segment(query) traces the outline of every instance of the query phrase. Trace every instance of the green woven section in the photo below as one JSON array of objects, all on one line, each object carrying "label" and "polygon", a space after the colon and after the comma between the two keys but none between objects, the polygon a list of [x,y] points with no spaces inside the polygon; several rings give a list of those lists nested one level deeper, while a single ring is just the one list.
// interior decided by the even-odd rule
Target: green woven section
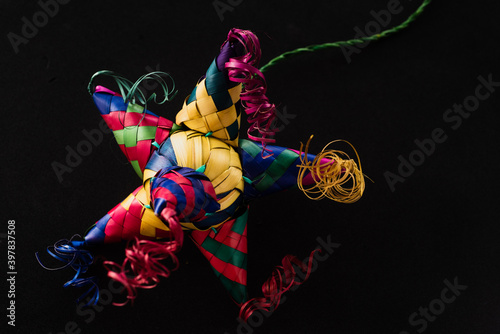
[{"label": "green woven section", "polygon": [[242,149],[252,156],[252,158],[254,158],[263,151],[262,150],[258,145],[255,144],[255,143],[248,140],[245,140],[243,139],[239,141],[239,145],[241,149]]},{"label": "green woven section", "polygon": [[155,138],[157,127],[155,126],[139,126],[137,134],[137,141],[146,140],[151,140]]},{"label": "green woven section", "polygon": [[128,127],[123,129],[123,138],[125,147],[133,147],[137,145],[137,136],[138,130],[136,126],[132,127]]},{"label": "green woven section", "polygon": [[145,140],[153,140],[155,137],[157,127],[153,126],[132,126],[123,129],[114,131],[114,135],[116,140],[119,145],[123,145],[123,144],[127,147],[132,147],[136,146],[138,141]]},{"label": "green woven section", "polygon": [[[248,214],[248,209],[233,222],[230,229],[222,227],[214,237],[219,236],[225,241],[234,238],[238,240],[238,247],[242,245],[243,252],[215,240],[209,235],[204,235],[203,239],[193,238],[199,240],[195,243],[201,242],[201,245],[198,245],[212,265],[215,275],[219,279],[235,301],[240,304],[244,302],[248,299],[246,285],[238,282],[246,282],[247,257],[246,250],[246,235],[244,235]],[[243,239],[238,239],[239,235]]]},{"label": "green woven section", "polygon": [[256,189],[262,192],[266,190],[274,184],[277,180],[283,176],[291,165],[297,160],[298,154],[290,150],[283,150],[276,158],[266,171],[262,178],[258,183],[254,183]]},{"label": "green woven section", "polygon": [[124,144],[123,129],[119,130],[117,130],[113,131],[113,133],[117,142],[118,145],[122,145]]},{"label": "green woven section", "polygon": [[248,210],[246,210],[244,214],[237,218],[231,229],[231,231],[232,231],[241,235],[242,235],[245,229],[248,216]]},{"label": "green woven section", "polygon": [[236,121],[231,124],[231,125],[227,127],[227,131],[229,135],[230,138],[228,139],[233,140],[234,140],[238,137],[239,133],[239,122],[237,118]]},{"label": "green woven section", "polygon": [[136,160],[132,160],[134,161],[130,161],[132,166],[133,167],[135,171],[141,179],[143,178],[143,174],[140,167],[138,161]]},{"label": "green woven section", "polygon": [[141,105],[129,103],[127,107],[127,112],[143,113],[144,109],[144,107],[140,106]]},{"label": "green woven section", "polygon": [[214,271],[216,275],[222,283],[225,288],[229,291],[232,297],[235,301],[236,302],[240,304],[246,301],[247,299],[247,295],[246,286],[238,283],[227,278],[223,275],[219,273],[213,268]]},{"label": "green woven section", "polygon": [[226,263],[230,263],[240,268],[246,268],[242,265],[246,263],[246,254],[228,246],[221,243],[211,238],[206,238],[201,246],[204,249],[213,254],[219,259]]},{"label": "green woven section", "polygon": [[175,132],[183,129],[183,127],[178,125],[179,124],[174,123],[172,126],[171,131],[170,129],[170,134],[173,134]]}]

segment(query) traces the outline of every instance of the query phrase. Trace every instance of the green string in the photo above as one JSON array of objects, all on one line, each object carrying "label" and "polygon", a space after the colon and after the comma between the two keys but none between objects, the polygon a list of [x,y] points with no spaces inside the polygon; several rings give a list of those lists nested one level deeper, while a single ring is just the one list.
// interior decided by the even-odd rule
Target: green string
[{"label": "green string", "polygon": [[89,232],[91,229],[95,227],[97,223],[95,223],[92,225],[85,231],[84,236],[86,236]]},{"label": "green string", "polygon": [[397,26],[377,34],[357,39],[353,39],[345,41],[340,41],[329,43],[319,44],[298,48],[294,50],[286,52],[274,58],[260,68],[260,72],[265,72],[271,67],[282,61],[297,55],[301,54],[330,48],[347,46],[351,46],[364,43],[368,41],[374,41],[391,35],[407,27],[411,22],[415,21],[417,17],[421,15],[424,9],[432,0],[424,0],[422,4],[418,7],[416,11],[409,16],[404,22]]},{"label": "green string", "polygon": [[[94,88],[93,83],[96,77],[102,75],[110,76],[114,79],[118,86],[125,103],[130,102],[133,104],[140,103],[146,108],[148,102],[152,101],[158,104],[162,104],[174,98],[178,91],[175,91],[175,83],[172,77],[168,73],[157,71],[148,73],[142,76],[134,83],[120,75],[108,70],[102,70],[97,72],[92,76],[87,88],[90,95],[93,95]],[[157,99],[157,94],[153,92],[149,97],[146,97],[143,91],[139,88],[140,84],[147,80],[153,80],[160,84],[160,88],[162,89],[164,96],[163,100],[159,101]],[[171,89],[169,85],[164,78],[170,79],[172,87]]]}]

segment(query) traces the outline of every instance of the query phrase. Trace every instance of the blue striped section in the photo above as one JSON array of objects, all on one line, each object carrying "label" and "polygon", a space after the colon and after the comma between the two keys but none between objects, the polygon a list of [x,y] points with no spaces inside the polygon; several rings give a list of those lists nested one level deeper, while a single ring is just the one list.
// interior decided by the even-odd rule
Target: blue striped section
[{"label": "blue striped section", "polygon": [[[110,94],[106,93],[93,93],[93,99],[95,104],[102,115],[107,115],[111,112],[118,111],[126,111],[129,103],[125,103],[122,97],[118,96],[114,96]],[[153,116],[158,117],[156,114],[146,109],[145,113]]]},{"label": "blue striped section", "polygon": [[[274,161],[274,157],[277,157],[286,148],[275,146],[267,145],[266,148],[272,151],[273,156],[264,159],[260,153],[252,157],[251,153],[244,150],[245,145],[241,146],[240,144],[240,154],[242,162],[242,166],[245,172],[245,176],[254,181],[256,177],[257,177],[266,171]],[[259,151],[262,151],[262,145],[251,142],[259,147]],[[240,140],[241,142],[245,140]]]},{"label": "blue striped section", "polygon": [[110,108],[110,112],[117,111],[126,111],[127,109],[128,103],[126,104],[123,99],[122,97],[116,96],[112,96]]},{"label": "blue striped section", "polygon": [[[244,194],[251,198],[259,197],[287,189],[297,187],[297,179],[300,168],[297,166],[301,164],[300,156],[288,166],[285,173],[275,180],[273,184],[264,190],[260,191],[255,187],[262,181],[264,176],[269,177],[273,177],[268,170],[271,165],[281,153],[288,149],[282,147],[267,145],[266,148],[272,151],[272,156],[263,160],[261,152],[262,148],[261,144],[241,139],[239,152],[242,164],[243,175],[251,180],[252,184],[245,183]],[[316,155],[308,154],[308,160],[313,161]]]},{"label": "blue striped section", "polygon": [[240,195],[229,207],[224,210],[215,213],[215,214],[208,216],[204,219],[198,222],[193,223],[198,229],[207,229],[212,226],[220,223],[232,217],[241,204],[243,199],[243,195]]},{"label": "blue striped section", "polygon": [[174,150],[172,146],[170,138],[169,138],[164,142],[163,142],[158,150],[154,151],[150,159],[145,168],[152,170],[156,172],[164,168],[169,168],[177,165],[177,163]]},{"label": "blue striped section", "polygon": [[[166,168],[158,175],[154,178],[152,178],[151,185],[151,194],[153,194],[157,188],[165,188],[176,198],[177,202],[176,208],[179,213],[185,209],[186,205],[186,201],[185,194],[181,186],[175,181],[167,178],[163,178],[162,176],[170,172],[173,168]],[[163,198],[158,198],[158,197],[154,199],[153,208],[156,215],[160,215],[163,210],[167,204],[167,200]]]},{"label": "blue striped section", "polygon": [[112,217],[108,214],[104,215],[89,232],[85,237],[85,242],[88,244],[100,244],[104,243],[105,235],[104,231],[108,222],[111,218]]},{"label": "blue striped section", "polygon": [[104,93],[94,93],[93,96],[93,100],[99,111],[102,115],[106,115],[109,114],[111,105],[112,95]]},{"label": "blue striped section", "polygon": [[[151,182],[151,192],[152,196],[158,188],[165,188],[177,201],[176,209],[178,213],[183,213],[186,221],[190,220],[197,216],[202,209],[207,212],[214,212],[218,210],[220,206],[215,199],[211,197],[205,190],[203,182],[210,182],[208,178],[203,174],[195,171],[189,168],[175,166],[171,168],[167,168],[161,171]],[[153,205],[155,214],[159,215],[166,206],[170,197],[165,198],[161,197],[155,197]],[[192,187],[194,192],[194,207],[187,207],[186,193],[182,187],[178,182],[182,182],[182,185],[186,185]],[[180,179],[176,177],[175,179],[169,179],[162,176],[175,171],[191,182],[186,184],[185,179]]]}]

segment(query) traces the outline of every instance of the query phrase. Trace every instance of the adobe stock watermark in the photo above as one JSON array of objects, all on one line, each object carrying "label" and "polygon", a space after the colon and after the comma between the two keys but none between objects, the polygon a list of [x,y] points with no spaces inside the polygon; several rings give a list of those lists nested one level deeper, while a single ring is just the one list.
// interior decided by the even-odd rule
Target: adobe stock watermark
[{"label": "adobe stock watermark", "polygon": [[[315,272],[318,268],[318,264],[327,260],[341,244],[339,243],[332,242],[331,235],[328,235],[325,241],[322,237],[317,237],[318,246],[315,248],[320,248],[322,253],[316,251],[312,259],[311,274]],[[268,318],[273,314],[274,310],[268,312],[259,310],[255,310],[245,323],[239,316],[237,319],[238,325],[236,331],[239,334],[250,334],[254,332],[254,329],[261,326],[266,318]],[[281,295],[280,306],[287,300],[287,295]],[[296,272],[301,280],[305,279],[305,274],[300,271]],[[295,285],[291,287],[289,291],[296,291],[301,285]],[[309,260],[309,256],[302,261],[306,264]],[[227,331],[223,334],[229,334]]]},{"label": "adobe stock watermark", "polygon": [[287,106],[284,106],[280,111],[277,107],[275,113],[276,117],[275,119],[276,121],[274,125],[276,129],[278,132],[282,132],[289,123],[290,125],[290,120],[291,120],[295,119],[297,115],[292,113],[288,113],[287,110]]},{"label": "adobe stock watermark", "polygon": [[[423,333],[428,327],[428,323],[436,320],[438,316],[442,314],[445,310],[447,305],[453,303],[461,293],[467,289],[467,285],[462,285],[458,283],[458,278],[455,277],[452,284],[448,279],[443,280],[445,287],[442,289],[439,297],[430,301],[427,307],[420,306],[417,312],[413,312],[408,318],[409,326],[416,327],[415,329],[417,333]],[[411,334],[407,331],[400,331],[400,334]]]},{"label": "adobe stock watermark", "polygon": [[37,11],[31,15],[31,19],[25,16],[21,18],[22,23],[20,34],[17,34],[13,32],[8,32],[7,37],[16,55],[19,52],[19,46],[24,44],[25,45],[38,34],[39,30],[47,25],[50,19],[54,17],[59,13],[60,5],[67,5],[71,0],[39,0],[37,3],[41,10]]},{"label": "adobe stock watermark", "polygon": [[[96,313],[102,312],[105,306],[111,304],[115,295],[121,294],[124,288],[120,283],[113,280],[110,280],[107,288],[103,288],[99,289],[99,299],[96,305],[85,306],[89,301],[91,297],[87,297],[87,300],[80,302],[77,306],[76,310],[76,314],[80,317],[79,321],[71,320],[66,323],[63,330],[55,333],[54,334],[78,334],[82,333],[79,322],[83,321],[84,323],[88,324],[92,322],[96,317]],[[51,330],[48,334],[53,334]],[[118,287],[114,285],[119,285]]]},{"label": "adobe stock watermark", "polygon": [[232,12],[236,6],[240,5],[243,1],[244,0],[213,0],[212,4],[221,22],[223,22],[225,18],[224,17],[224,13],[230,11],[228,12]]},{"label": "adobe stock watermark", "polygon": [[[55,160],[51,162],[51,166],[60,184],[64,181],[63,176],[72,172],[83,162],[84,158],[90,156],[95,148],[103,143],[105,135],[112,133],[103,119],[99,122],[98,127],[90,130],[85,129],[81,131],[83,138],[75,146],[66,145],[65,149],[66,151],[65,160],[61,162]],[[140,88],[143,91],[152,91],[158,87],[158,82],[142,81]],[[160,70],[160,65],[156,64],[155,70],[148,65],[144,68],[148,73],[151,72]]]},{"label": "adobe stock watermark", "polygon": [[[442,127],[438,127],[432,130],[428,138],[413,140],[416,148],[405,157],[401,155],[398,156],[399,165],[396,173],[389,171],[384,172],[385,179],[391,191],[394,192],[397,183],[402,183],[415,172],[416,167],[420,166],[435,152],[437,145],[445,142],[449,138],[445,131]],[[452,108],[445,110],[442,116],[444,122],[454,131],[459,129],[465,119],[469,118],[472,112],[476,111],[479,107],[481,102],[489,98],[495,91],[496,87],[500,87],[500,82],[494,81],[491,73],[485,77],[480,75],[476,78],[479,82],[476,87],[473,94],[464,98],[462,104],[453,104]]]},{"label": "adobe stock watermark", "polygon": [[[399,0],[389,0],[385,9],[379,11],[371,10],[370,14],[374,19],[365,24],[364,31],[358,26],[354,27],[355,34],[354,39],[359,39],[379,34],[383,29],[389,25],[394,15],[400,14],[403,10],[403,6],[401,5]],[[352,62],[351,56],[354,54],[359,54],[363,48],[365,48],[371,41],[365,41],[364,43],[353,45],[341,46],[342,52],[348,64]]]},{"label": "adobe stock watermark", "polygon": [[66,156],[64,163],[56,161],[52,161],[51,166],[60,184],[64,181],[63,176],[66,173],[70,173],[83,162],[83,158],[92,154],[93,148],[98,147],[103,141],[105,133],[106,134],[112,133],[103,119],[99,123],[99,127],[89,131],[85,129],[82,131],[82,135],[86,138],[79,141],[74,148],[69,145],[65,146]]}]

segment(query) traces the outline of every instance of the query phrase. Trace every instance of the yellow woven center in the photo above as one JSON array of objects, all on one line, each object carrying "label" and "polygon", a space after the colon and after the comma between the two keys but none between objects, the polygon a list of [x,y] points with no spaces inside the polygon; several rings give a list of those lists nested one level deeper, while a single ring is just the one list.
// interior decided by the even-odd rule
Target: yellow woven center
[{"label": "yellow woven center", "polygon": [[221,206],[220,210],[224,210],[236,200],[243,191],[244,183],[240,158],[237,152],[232,147],[221,140],[192,130],[175,132],[170,138],[176,157],[178,166],[191,168],[195,170],[203,170],[203,172],[211,181],[217,195],[230,192],[218,201]]}]

